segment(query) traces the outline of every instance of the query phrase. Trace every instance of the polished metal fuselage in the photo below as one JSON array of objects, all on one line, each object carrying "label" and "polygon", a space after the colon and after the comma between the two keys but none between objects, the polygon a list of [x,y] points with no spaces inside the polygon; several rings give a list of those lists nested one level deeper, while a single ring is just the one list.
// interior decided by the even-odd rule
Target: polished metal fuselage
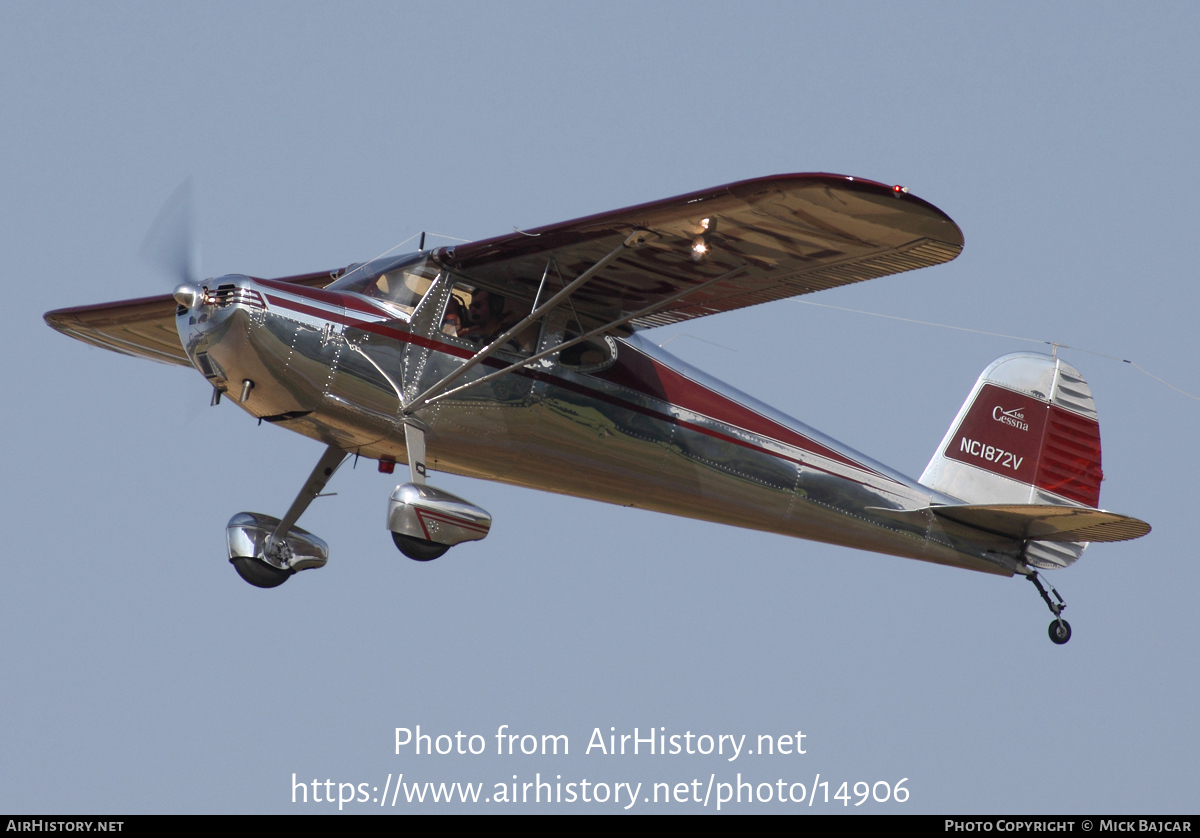
[{"label": "polished metal fuselage", "polygon": [[[550,358],[421,409],[410,416],[424,427],[429,469],[1009,576],[1019,565],[1022,543],[933,517],[920,525],[872,513],[872,508],[913,510],[955,501],[883,466],[693,368],[636,334],[617,342],[616,361],[602,369],[570,368]],[[176,315],[180,337],[191,361],[215,386],[252,415],[367,458],[406,462],[403,405],[464,363],[479,347],[435,330],[449,295],[449,277],[438,278],[412,317],[400,316],[368,298],[237,276],[207,282],[204,303]],[[538,350],[561,343],[567,317],[551,314],[542,325]],[[463,376],[470,382],[522,356],[502,353]]]}]

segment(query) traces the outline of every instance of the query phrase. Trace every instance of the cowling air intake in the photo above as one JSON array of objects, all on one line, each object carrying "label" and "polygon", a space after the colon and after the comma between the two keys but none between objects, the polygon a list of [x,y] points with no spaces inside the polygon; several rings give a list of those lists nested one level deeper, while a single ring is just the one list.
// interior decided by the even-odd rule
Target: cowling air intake
[{"label": "cowling air intake", "polygon": [[[1031,504],[1098,508],[1102,474],[1099,424],[1090,388],[1078,371],[1060,359],[1043,354],[1023,352],[1003,355],[984,370],[920,479],[921,484],[960,499],[967,504]],[[1082,554],[1085,543],[1028,541],[1025,560],[1034,567],[1051,568],[1068,566]]]}]

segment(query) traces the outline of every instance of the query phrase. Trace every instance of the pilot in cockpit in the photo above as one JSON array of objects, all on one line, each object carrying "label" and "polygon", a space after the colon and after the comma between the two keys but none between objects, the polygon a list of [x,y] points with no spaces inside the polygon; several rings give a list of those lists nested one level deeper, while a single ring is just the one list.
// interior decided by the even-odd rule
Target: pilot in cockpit
[{"label": "pilot in cockpit", "polygon": [[[469,305],[448,306],[443,332],[480,344],[487,344],[516,324],[522,317],[521,311],[528,311],[518,303],[515,307],[504,296],[494,292],[478,290],[471,295]],[[540,329],[536,323],[532,323],[507,342],[506,349],[522,353],[533,352]],[[454,332],[449,331],[452,310],[459,315],[459,322],[455,325]]]},{"label": "pilot in cockpit", "polygon": [[506,300],[502,295],[488,291],[481,291],[474,294],[467,312],[468,327],[458,329],[458,336],[477,342],[489,341],[499,335],[516,322],[516,317],[505,312]]}]

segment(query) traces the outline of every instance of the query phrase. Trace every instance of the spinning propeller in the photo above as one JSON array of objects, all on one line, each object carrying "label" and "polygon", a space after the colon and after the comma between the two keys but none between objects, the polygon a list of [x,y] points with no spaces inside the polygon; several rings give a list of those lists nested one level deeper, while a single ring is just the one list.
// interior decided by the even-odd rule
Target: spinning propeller
[{"label": "spinning propeller", "polygon": [[178,186],[163,205],[147,233],[140,251],[141,257],[176,284],[173,295],[177,302],[191,309],[200,298],[202,292],[199,287],[199,253],[196,241],[193,213],[193,194],[192,181],[190,176]]}]

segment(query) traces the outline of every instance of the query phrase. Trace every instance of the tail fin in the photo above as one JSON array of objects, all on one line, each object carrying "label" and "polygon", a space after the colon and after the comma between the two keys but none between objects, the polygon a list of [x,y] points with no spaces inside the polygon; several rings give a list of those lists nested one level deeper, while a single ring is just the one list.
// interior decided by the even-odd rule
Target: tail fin
[{"label": "tail fin", "polygon": [[924,485],[974,504],[1023,503],[1098,507],[1102,471],[1099,427],[1090,389],[1077,370],[1060,360],[1043,354],[1013,353],[995,360],[982,374],[919,481]]},{"label": "tail fin", "polygon": [[919,482],[969,503],[1031,503],[1098,508],[1100,497],[1100,429],[1090,388],[1074,367],[1048,355],[1018,351],[993,361],[982,373]]},{"label": "tail fin", "polygon": [[[921,484],[973,504],[1031,504],[1098,507],[1102,471],[1099,427],[1089,386],[1076,369],[1056,358],[1038,353],[1013,353],[999,358],[984,370],[920,479]],[[1031,542],[1027,546],[1027,560],[1036,566],[1064,566],[1074,561],[1082,551],[1083,544]]]}]

